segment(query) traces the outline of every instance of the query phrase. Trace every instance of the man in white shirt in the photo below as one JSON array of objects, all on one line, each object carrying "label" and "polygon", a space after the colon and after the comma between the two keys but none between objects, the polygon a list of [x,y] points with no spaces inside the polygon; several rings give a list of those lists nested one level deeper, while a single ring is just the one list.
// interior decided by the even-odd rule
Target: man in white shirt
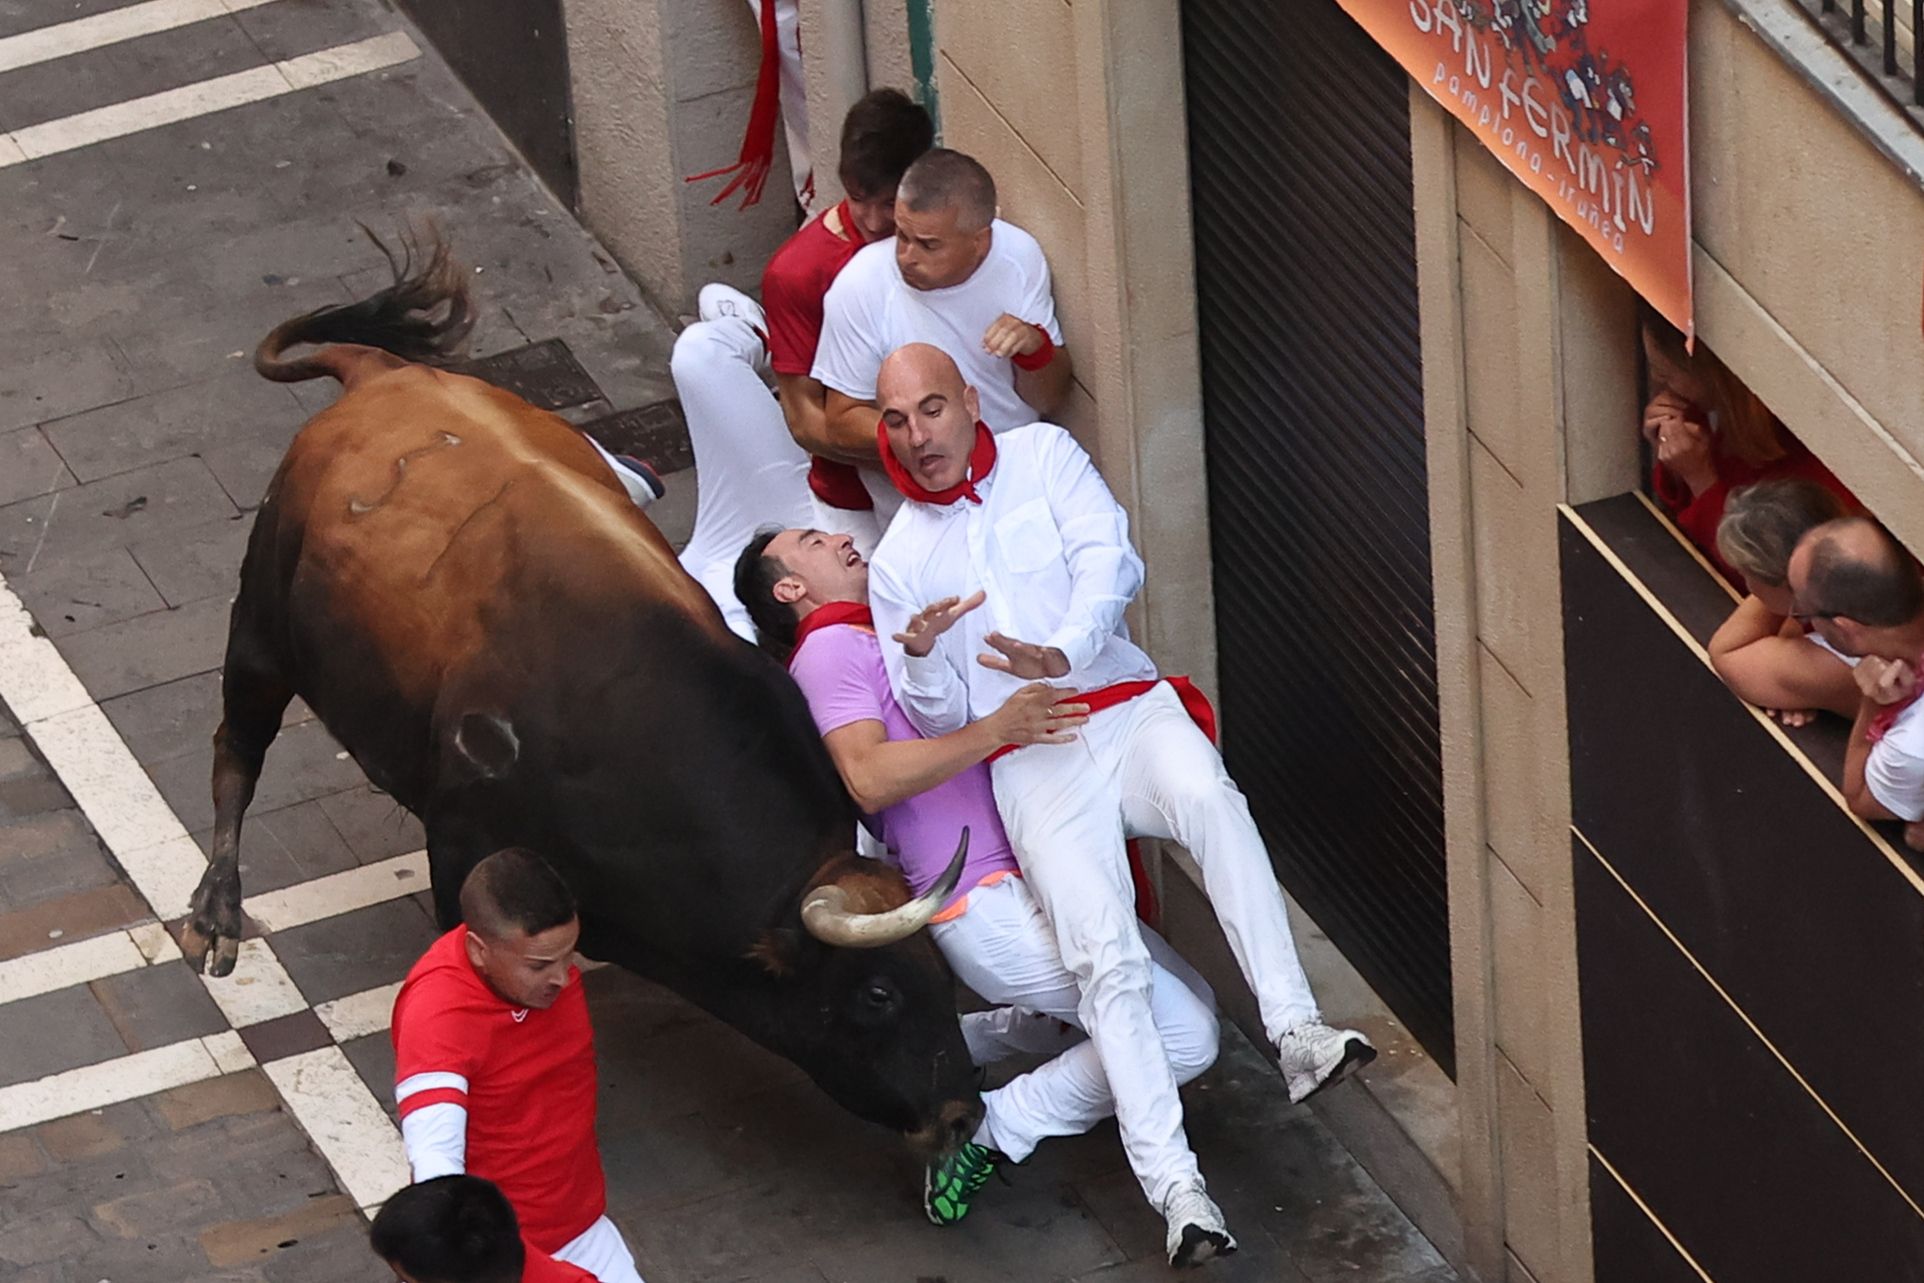
[{"label": "man in white shirt", "polygon": [[[931,343],[951,354],[982,397],[982,419],[996,432],[1041,420],[1059,409],[1071,383],[1072,365],[1055,314],[1049,268],[1040,246],[1027,232],[996,217],[995,181],[980,163],[960,152],[936,147],[910,165],[897,188],[894,240],[862,248],[844,267],[827,294],[823,329],[812,374],[826,389],[830,437],[863,448],[876,437],[876,377],[884,359],[901,345]],[[864,472],[884,528],[900,498],[872,467]]]},{"label": "man in white shirt", "polygon": [[889,356],[878,379],[887,473],[907,498],[871,563],[870,590],[876,631],[902,643],[884,652],[898,701],[925,735],[943,735],[991,713],[1027,681],[1044,680],[1075,689],[1092,712],[1076,743],[1032,745],[993,759],[995,800],[1030,889],[1052,922],[1064,961],[1083,987],[1079,1014],[1109,1077],[1126,1148],[1148,1198],[1166,1217],[1171,1258],[1203,1243],[1219,1251],[1234,1247],[1186,1142],[1174,1078],[1159,1045],[1150,1009],[1150,959],[1134,920],[1123,842],[1130,835],[1175,839],[1194,855],[1232,950],[1256,997],[1293,1101],[1300,1101],[1376,1055],[1365,1036],[1324,1025],[1295,951],[1284,904],[1259,833],[1210,738],[1195,720],[1207,707],[1182,678],[1160,682],[1155,664],[1127,638],[1122,613],[1141,585],[1143,566],[1128,540],[1127,518],[1083,451],[1062,428],[1039,422],[992,435],[979,421],[980,398],[946,353],[915,343]]},{"label": "man in white shirt", "polygon": [[1845,517],[1814,527],[1799,541],[1789,563],[1788,579],[1794,599],[1792,617],[1806,624],[1843,655],[1861,657],[1852,672],[1862,695],[1846,751],[1843,791],[1853,812],[1864,819],[1906,821],[1905,840],[1913,849],[1924,850],[1924,722],[1924,705],[1918,701],[1920,668],[1924,668],[1924,581],[1912,556],[1876,522],[1860,517]]}]

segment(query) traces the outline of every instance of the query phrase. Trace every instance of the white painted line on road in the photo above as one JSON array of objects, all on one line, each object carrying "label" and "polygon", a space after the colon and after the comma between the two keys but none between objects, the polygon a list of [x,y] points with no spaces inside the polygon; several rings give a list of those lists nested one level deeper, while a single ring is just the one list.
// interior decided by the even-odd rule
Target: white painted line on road
[{"label": "white painted line on road", "polygon": [[267,932],[282,931],[430,889],[426,851],[418,851],[247,898],[242,909]]},{"label": "white painted line on road", "polygon": [[267,1063],[264,1069],[294,1116],[356,1203],[365,1210],[379,1205],[411,1181],[400,1134],[339,1047],[330,1046]]},{"label": "white painted line on road", "polygon": [[202,975],[202,982],[229,1023],[237,1030],[304,1010],[309,1006],[266,941],[255,937],[241,942],[235,969],[225,978]]},{"label": "white painted line on road", "polygon": [[204,856],[105,715],[96,705],[47,717],[28,726],[29,734],[100,838],[159,917],[166,919],[185,915],[191,895],[207,864]]},{"label": "white painted line on road", "polygon": [[[15,148],[27,161],[53,155],[180,121],[191,119],[410,61],[421,52],[405,32],[394,32],[296,58],[202,81],[20,129],[9,135]],[[0,167],[21,162],[0,153]]]},{"label": "white painted line on road", "polygon": [[0,1133],[100,1108],[229,1073],[223,1066],[246,1067],[252,1063],[252,1056],[242,1065],[232,1049],[238,1035],[225,1034],[207,1038],[196,1038],[47,1076],[37,1080],[0,1088]]},{"label": "white painted line on road", "polygon": [[[0,581],[0,675],[4,675],[4,695],[14,717],[25,727],[51,716],[92,706],[92,699],[50,640],[39,634],[31,616],[15,594]],[[0,165],[5,165],[4,141],[0,141]]]},{"label": "white painted line on road", "polygon": [[163,925],[153,921],[130,928],[128,934],[150,963],[160,963],[179,959],[183,956],[176,942]]},{"label": "white painted line on road", "polygon": [[386,1031],[390,1028],[393,1007],[401,987],[400,981],[320,1004],[314,1009],[336,1043],[344,1043],[354,1039]]},{"label": "white painted line on road", "polygon": [[149,0],[62,23],[37,28],[0,39],[0,73],[258,7],[272,0]]},{"label": "white painted line on road", "polygon": [[149,961],[128,931],[121,930],[0,962],[0,1004],[9,1003],[147,967]]}]

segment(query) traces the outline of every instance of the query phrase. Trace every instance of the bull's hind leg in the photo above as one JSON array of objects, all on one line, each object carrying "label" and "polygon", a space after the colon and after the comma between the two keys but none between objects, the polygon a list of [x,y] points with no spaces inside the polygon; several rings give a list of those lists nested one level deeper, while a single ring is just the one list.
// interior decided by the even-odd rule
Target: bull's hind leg
[{"label": "bull's hind leg", "polygon": [[223,672],[223,720],[215,733],[212,790],[215,814],[210,863],[190,902],[190,914],[180,941],[188,962],[218,977],[233,970],[242,932],[241,883],[238,859],[242,818],[252,799],[267,749],[279,731],[282,717],[294,694],[279,665],[246,625],[243,602],[236,607]]}]

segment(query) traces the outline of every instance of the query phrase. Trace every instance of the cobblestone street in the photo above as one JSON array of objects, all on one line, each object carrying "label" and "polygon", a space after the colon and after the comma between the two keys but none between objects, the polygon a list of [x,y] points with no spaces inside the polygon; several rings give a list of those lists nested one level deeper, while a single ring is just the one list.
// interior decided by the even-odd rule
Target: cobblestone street
[{"label": "cobblestone street", "polygon": [[[233,978],[205,982],[185,965],[171,935],[209,839],[211,747],[227,618],[251,515],[286,444],[334,385],[265,383],[247,360],[265,330],[299,311],[368,294],[387,272],[356,220],[387,236],[410,219],[437,218],[474,277],[481,318],[471,344],[484,369],[663,470],[670,493],[650,513],[679,542],[691,526],[696,484],[666,369],[674,330],[527,170],[407,20],[374,0],[296,0],[199,6],[213,16],[50,54],[22,34],[125,9],[119,0],[0,0],[0,510],[0,1277],[15,1283],[344,1282],[387,1277],[365,1246],[366,1214],[406,1178],[393,1114],[388,1015],[400,977],[434,938],[420,826],[369,784],[298,701],[268,756],[241,853],[251,934]],[[848,1118],[790,1067],[660,989],[610,968],[586,978],[601,1056],[601,1136],[612,1206],[650,1283],[1104,1280],[1163,1278],[1161,1222],[1141,1200],[1112,1126],[1046,1147],[949,1231],[922,1220],[919,1171],[895,1139]],[[1226,1025],[1222,1059],[1186,1092],[1192,1139],[1243,1250],[1200,1277],[1273,1283],[1440,1283],[1455,1276],[1308,1109],[1290,1107],[1273,1069]],[[146,121],[94,139],[104,107],[275,68],[285,88],[211,113],[151,103]]]}]

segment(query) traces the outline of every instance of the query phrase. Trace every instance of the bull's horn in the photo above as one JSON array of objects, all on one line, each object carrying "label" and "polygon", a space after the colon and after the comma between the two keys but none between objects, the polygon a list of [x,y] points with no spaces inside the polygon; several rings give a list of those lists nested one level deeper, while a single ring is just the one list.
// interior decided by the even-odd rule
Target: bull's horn
[{"label": "bull's horn", "polygon": [[970,835],[966,825],[962,830],[958,846],[942,876],[927,892],[896,908],[879,912],[863,913],[849,908],[847,890],[835,882],[816,888],[805,900],[800,911],[803,925],[816,939],[831,945],[856,948],[876,948],[900,941],[926,926],[958,884],[967,854]]}]

